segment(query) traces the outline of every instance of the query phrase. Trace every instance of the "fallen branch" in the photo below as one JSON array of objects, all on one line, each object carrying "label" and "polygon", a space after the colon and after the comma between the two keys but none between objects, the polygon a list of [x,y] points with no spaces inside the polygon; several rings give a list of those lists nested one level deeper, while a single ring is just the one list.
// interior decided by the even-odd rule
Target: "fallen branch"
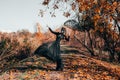
[{"label": "fallen branch", "polygon": [[[74,36],[79,43],[83,45],[82,46],[86,48],[89,52],[89,53],[94,54],[92,50],[89,48],[77,38],[78,37],[74,35]],[[94,56],[93,54],[92,56]]]}]

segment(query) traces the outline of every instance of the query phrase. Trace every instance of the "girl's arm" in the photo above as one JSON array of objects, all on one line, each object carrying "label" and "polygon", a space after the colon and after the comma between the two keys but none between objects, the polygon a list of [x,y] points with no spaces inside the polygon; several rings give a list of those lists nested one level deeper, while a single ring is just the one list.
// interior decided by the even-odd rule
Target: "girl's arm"
[{"label": "girl's arm", "polygon": [[56,35],[60,34],[61,33],[57,32],[54,31],[49,27],[50,32]]}]

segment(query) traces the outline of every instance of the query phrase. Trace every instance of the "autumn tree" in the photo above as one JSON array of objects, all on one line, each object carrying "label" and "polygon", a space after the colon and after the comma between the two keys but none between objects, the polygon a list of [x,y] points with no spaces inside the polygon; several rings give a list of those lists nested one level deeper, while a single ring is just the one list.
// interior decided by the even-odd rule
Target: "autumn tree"
[{"label": "autumn tree", "polygon": [[[75,19],[76,17],[78,21],[80,26],[83,31],[87,31],[89,39],[90,39],[90,43],[91,49],[88,48],[89,52],[91,51],[93,52],[92,54],[94,55],[94,52],[92,48],[92,39],[91,35],[98,36],[102,39],[104,40],[104,50],[105,50],[109,51],[110,61],[116,60],[115,59],[114,57],[116,52],[118,56],[118,60],[120,61],[120,52],[115,50],[117,49],[115,48],[119,47],[120,39],[120,24],[119,26],[120,20],[120,1],[118,0],[53,0],[53,1],[53,4],[52,7],[54,11],[57,9],[58,9],[62,6],[59,5],[62,3],[69,4],[71,7],[69,11],[65,10],[62,12],[64,13],[63,15],[67,17],[71,15],[73,12],[77,13],[75,15]],[[44,0],[42,4],[48,7],[50,2],[52,1],[52,0]],[[70,10],[72,11],[74,11],[70,13]],[[82,14],[82,16],[78,15],[81,14]],[[81,26],[82,25],[84,26]],[[86,47],[87,49],[87,46]]]},{"label": "autumn tree", "polygon": [[115,49],[120,38],[119,37],[120,31],[119,33],[120,29],[119,23],[118,25],[120,18],[119,20],[120,14],[120,2],[116,0],[77,0],[79,3],[79,10],[80,12],[84,12],[84,14],[82,14],[86,17],[89,16],[94,22],[94,28],[93,33],[96,34],[103,39],[104,39],[104,43],[106,50],[110,52],[110,61],[113,61],[114,60],[114,56],[116,52]]}]

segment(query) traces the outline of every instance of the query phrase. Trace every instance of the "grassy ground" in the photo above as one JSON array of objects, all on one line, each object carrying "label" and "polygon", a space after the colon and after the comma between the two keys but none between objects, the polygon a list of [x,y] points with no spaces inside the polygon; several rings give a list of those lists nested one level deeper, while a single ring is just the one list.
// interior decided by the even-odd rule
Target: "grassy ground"
[{"label": "grassy ground", "polygon": [[35,62],[28,61],[20,63],[19,65],[15,66],[11,69],[7,71],[1,75],[0,76],[0,80],[120,80],[120,66],[111,64],[97,59],[93,57],[89,57],[79,53],[79,51],[75,48],[68,47],[64,46],[62,46],[62,54],[64,65],[64,70],[62,71],[55,71],[55,67],[56,67],[55,63],[52,62],[42,57],[38,58],[34,57]]}]

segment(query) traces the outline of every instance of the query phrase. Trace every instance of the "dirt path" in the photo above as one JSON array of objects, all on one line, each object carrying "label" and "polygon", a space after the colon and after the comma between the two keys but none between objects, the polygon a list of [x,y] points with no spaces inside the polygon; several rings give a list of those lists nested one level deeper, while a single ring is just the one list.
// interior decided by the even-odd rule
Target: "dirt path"
[{"label": "dirt path", "polygon": [[62,46],[62,54],[64,65],[64,71],[56,71],[54,70],[56,65],[52,62],[46,59],[41,57],[40,59],[36,59],[36,62],[26,62],[22,63],[18,66],[14,68],[9,71],[6,72],[0,76],[0,80],[119,80],[120,78],[120,66],[115,65],[102,61],[96,59],[80,54],[77,50],[77,49],[69,47]]}]

